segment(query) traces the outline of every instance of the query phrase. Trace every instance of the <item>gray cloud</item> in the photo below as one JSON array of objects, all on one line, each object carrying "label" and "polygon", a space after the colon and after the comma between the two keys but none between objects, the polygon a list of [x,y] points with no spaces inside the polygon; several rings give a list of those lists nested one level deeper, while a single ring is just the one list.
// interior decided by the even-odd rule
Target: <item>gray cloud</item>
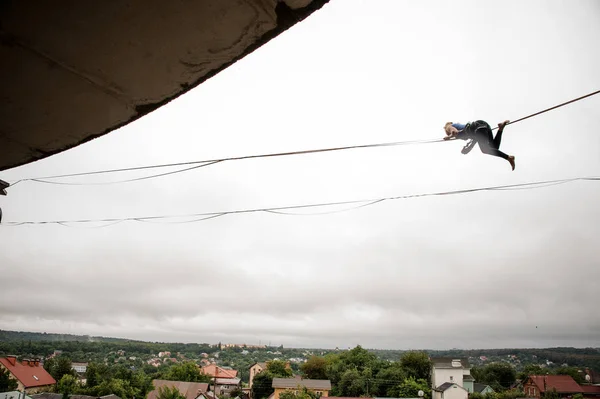
[{"label": "gray cloud", "polygon": [[[103,229],[54,226],[0,227],[0,328],[126,337],[156,341],[273,343],[291,346],[406,348],[600,346],[600,318],[596,309],[600,259],[596,241],[600,231],[599,186],[588,181],[531,190],[498,191],[382,202],[369,207],[323,216],[256,214],[230,215],[200,223],[166,225],[126,222]],[[597,89],[600,54],[592,50],[599,33],[597,3],[591,0],[567,6],[559,2],[447,3],[431,0],[417,5],[389,0],[367,9],[361,1],[335,2],[190,93],[117,132],[48,159],[3,173],[4,180],[96,169],[322,147],[440,137],[444,121],[483,118],[492,122],[521,116]],[[502,147],[518,156],[515,173],[504,162],[481,154],[477,148],[467,156],[460,155],[460,142],[225,163],[177,175],[123,185],[61,187],[23,182],[2,199],[5,220],[56,220],[194,213],[382,197],[596,174],[600,168],[598,127],[600,98],[595,98],[507,127]],[[297,211],[303,213],[348,209],[341,207]],[[102,176],[93,181],[110,181],[117,176]]]}]

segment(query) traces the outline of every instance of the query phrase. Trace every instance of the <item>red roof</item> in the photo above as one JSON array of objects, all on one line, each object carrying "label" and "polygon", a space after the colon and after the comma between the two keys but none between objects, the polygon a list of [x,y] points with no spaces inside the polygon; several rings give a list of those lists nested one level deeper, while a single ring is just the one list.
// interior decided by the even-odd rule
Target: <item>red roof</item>
[{"label": "red roof", "polygon": [[222,378],[236,378],[238,372],[237,370],[227,369],[212,364],[202,368],[202,372],[207,375],[211,377]]},{"label": "red roof", "polygon": [[540,393],[544,393],[547,389],[549,391],[555,389],[559,393],[583,393],[581,386],[575,382],[575,381],[571,376],[567,375],[545,375],[543,376],[530,376],[529,378],[537,387]]},{"label": "red roof", "polygon": [[586,394],[600,394],[600,385],[580,385],[585,395]]},{"label": "red roof", "polygon": [[13,357],[6,358],[0,358],[0,364],[5,368],[18,380],[23,384],[25,388],[35,387],[56,384],[56,380],[40,365],[39,361],[29,360],[24,360],[20,363]]}]

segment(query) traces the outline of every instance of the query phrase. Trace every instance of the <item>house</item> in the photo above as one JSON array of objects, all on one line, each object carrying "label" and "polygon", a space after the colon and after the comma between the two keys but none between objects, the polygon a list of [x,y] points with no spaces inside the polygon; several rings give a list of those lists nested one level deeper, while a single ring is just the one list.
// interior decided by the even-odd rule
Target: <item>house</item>
[{"label": "house", "polygon": [[259,362],[252,364],[249,369],[249,386],[250,390],[252,388],[253,380],[256,375],[261,372],[267,368],[267,366],[266,362]]},{"label": "house", "polygon": [[526,397],[532,397],[539,398],[545,394],[548,391],[556,390],[560,397],[569,397],[575,394],[583,394],[583,390],[580,385],[576,383],[572,377],[568,375],[532,375],[525,380],[523,387]]},{"label": "house", "polygon": [[273,378],[272,387],[274,388],[273,399],[279,399],[279,396],[282,392],[290,390],[296,391],[300,388],[305,388],[309,391],[314,392],[319,397],[328,397],[331,390],[331,384],[330,380],[303,379],[298,377],[296,378]]},{"label": "house", "polygon": [[476,392],[475,391],[475,379],[469,374],[463,374],[463,388],[464,388],[470,393]]},{"label": "house", "polygon": [[[269,362],[259,362],[252,364],[249,368],[249,387],[251,390],[252,386],[254,377],[261,372],[266,369],[267,369],[268,363]],[[286,362],[286,366],[285,364],[286,369],[291,369],[290,362]]]},{"label": "house", "polygon": [[474,383],[473,386],[473,392],[482,394],[493,393],[494,391],[489,385],[480,383]]},{"label": "house", "polygon": [[214,392],[210,391],[208,392],[202,393],[195,399],[215,399],[215,397]]},{"label": "house", "polygon": [[213,378],[237,378],[238,370],[228,369],[218,366],[215,364],[210,364],[210,365],[202,367],[202,373],[207,375]]},{"label": "house", "polygon": [[[100,397],[85,395],[69,395],[68,398],[71,399],[122,399],[113,393],[108,395],[100,396]],[[44,392],[46,393],[35,394],[31,395],[31,399],[64,399],[64,394]],[[1,394],[0,398],[1,399]]]},{"label": "house", "polygon": [[445,382],[432,390],[432,399],[468,399],[468,392],[465,388],[461,386],[456,383],[449,382]]},{"label": "house", "polygon": [[17,390],[26,392],[27,393],[34,393],[43,388],[49,387],[56,384],[56,380],[44,369],[40,363],[39,359],[29,360],[31,359],[25,359],[20,362],[17,361],[16,356],[8,356],[4,358],[0,358],[0,368],[7,370],[12,378],[16,379],[18,383],[18,387]]},{"label": "house", "polygon": [[470,374],[470,366],[467,359],[463,358],[452,358],[441,357],[430,359],[432,363],[431,382],[432,389],[440,388],[443,384],[448,383],[456,384],[459,387],[464,389],[468,393],[474,392],[474,379]]},{"label": "house", "polygon": [[10,391],[8,392],[4,392],[0,393],[0,399],[32,399],[30,396],[26,395],[21,392],[17,391]]},{"label": "house", "polygon": [[78,373],[85,373],[87,369],[88,363],[79,363],[73,362],[72,365],[72,369],[73,369]]},{"label": "house", "polygon": [[148,393],[147,399],[155,399],[158,397],[159,389],[163,387],[175,388],[184,396],[188,399],[196,399],[204,394],[204,397],[208,399],[214,397],[211,395],[207,396],[209,389],[209,384],[205,383],[189,382],[177,381],[159,380],[157,379],[152,381],[153,382],[154,390]]},{"label": "house", "polygon": [[229,396],[232,391],[241,389],[241,378],[216,378],[214,382],[215,386],[215,392],[219,397],[222,395]]}]

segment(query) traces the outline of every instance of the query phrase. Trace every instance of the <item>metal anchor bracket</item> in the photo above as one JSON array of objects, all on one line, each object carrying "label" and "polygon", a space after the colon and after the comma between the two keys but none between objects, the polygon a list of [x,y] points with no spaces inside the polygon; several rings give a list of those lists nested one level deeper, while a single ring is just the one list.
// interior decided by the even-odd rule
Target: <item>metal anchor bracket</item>
[{"label": "metal anchor bracket", "polygon": [[[2,180],[0,180],[0,195],[4,195],[3,196],[7,195],[6,188],[7,188],[11,185],[10,184]],[[2,211],[0,207],[0,224],[2,220]]]}]

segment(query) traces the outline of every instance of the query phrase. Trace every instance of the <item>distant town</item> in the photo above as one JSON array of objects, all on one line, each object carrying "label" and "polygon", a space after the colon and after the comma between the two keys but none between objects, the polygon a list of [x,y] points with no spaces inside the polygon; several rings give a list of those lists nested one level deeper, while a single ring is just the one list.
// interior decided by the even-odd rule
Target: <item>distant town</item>
[{"label": "distant town", "polygon": [[276,347],[260,344],[233,343],[197,344],[146,342],[112,338],[6,331],[0,331],[0,399],[146,399],[288,399],[349,398],[497,399],[536,398],[554,399],[561,398],[600,398],[600,348],[575,348],[420,351],[386,350],[361,348],[308,349]]}]

